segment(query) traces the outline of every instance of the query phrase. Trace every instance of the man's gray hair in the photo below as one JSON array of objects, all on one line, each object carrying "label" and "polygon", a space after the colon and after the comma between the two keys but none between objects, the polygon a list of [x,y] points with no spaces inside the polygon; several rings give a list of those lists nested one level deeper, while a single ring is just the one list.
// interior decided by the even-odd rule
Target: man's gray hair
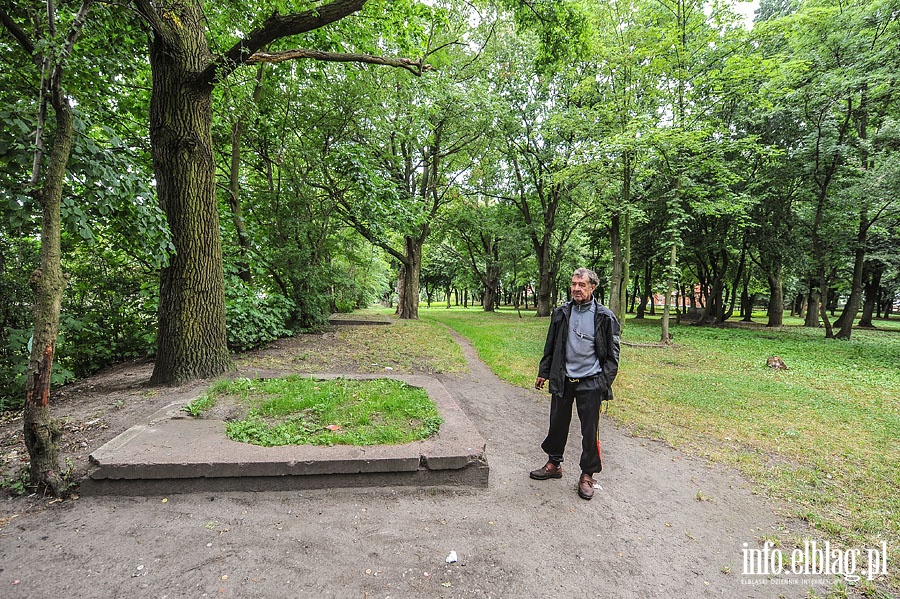
[{"label": "man's gray hair", "polygon": [[574,271],[572,277],[587,278],[591,285],[595,286],[595,287],[599,285],[599,278],[597,274],[592,270],[581,267],[583,268],[578,268]]}]

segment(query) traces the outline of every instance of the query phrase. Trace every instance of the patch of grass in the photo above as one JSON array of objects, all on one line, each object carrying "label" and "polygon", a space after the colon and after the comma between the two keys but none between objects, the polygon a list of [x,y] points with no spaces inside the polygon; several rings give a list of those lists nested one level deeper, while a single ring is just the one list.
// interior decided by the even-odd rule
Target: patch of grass
[{"label": "patch of grass", "polygon": [[217,395],[210,393],[208,393],[197,398],[184,406],[183,410],[187,412],[194,417],[198,417],[200,416],[215,406],[217,402]]},{"label": "patch of grass", "polygon": [[420,318],[427,322],[439,322],[448,325],[470,341],[480,357],[501,378],[518,386],[533,387],[537,372],[537,364],[542,354],[549,320],[545,318],[541,319],[535,318],[534,312],[522,312],[522,318],[513,310],[503,310],[493,313],[486,313],[479,307],[464,309],[443,307],[428,309],[420,308]]},{"label": "patch of grass", "polygon": [[264,446],[295,445],[359,445],[400,444],[424,439],[436,433],[442,421],[433,402],[424,390],[393,379],[359,380],[344,379],[322,380],[306,377],[293,376],[273,379],[240,379],[218,382],[202,399],[213,402],[228,401],[244,404],[248,409],[246,417],[226,423],[226,435],[235,441]]},{"label": "patch of grass", "polygon": [[[623,346],[618,379],[614,386],[616,399],[610,403],[610,415],[636,433],[659,439],[688,452],[737,467],[771,497],[784,501],[793,515],[810,523],[837,543],[849,547],[877,547],[888,538],[891,564],[900,563],[900,484],[900,337],[892,321],[877,324],[882,330],[854,330],[850,340],[825,340],[823,330],[792,326],[770,329],[756,325],[724,328],[672,325],[675,346],[666,348]],[[419,309],[423,319],[446,323],[471,341],[481,357],[502,379],[525,388],[533,386],[549,320],[530,316],[519,319],[515,312],[485,313],[478,309]],[[625,322],[623,342],[646,343],[659,340],[659,318]],[[770,355],[781,355],[789,370],[773,371],[765,365]],[[900,571],[889,571],[891,587],[900,590]],[[802,325],[796,318],[787,323]]]}]

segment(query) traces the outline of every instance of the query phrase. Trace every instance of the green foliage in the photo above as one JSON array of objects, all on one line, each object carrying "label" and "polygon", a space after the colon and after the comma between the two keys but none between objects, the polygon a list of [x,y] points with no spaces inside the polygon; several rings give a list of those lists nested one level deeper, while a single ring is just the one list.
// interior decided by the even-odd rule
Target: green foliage
[{"label": "green foliage", "polygon": [[338,379],[329,381],[294,376],[281,379],[239,380],[220,384],[185,409],[202,412],[210,402],[230,400],[247,406],[247,417],[226,423],[226,433],[232,440],[266,446],[291,445],[331,445],[336,444],[357,445],[398,444],[424,439],[436,433],[442,421],[426,391],[393,379],[361,380]]},{"label": "green foliage", "polygon": [[70,278],[64,294],[60,320],[60,338],[58,342],[56,358],[57,364],[70,370],[74,379],[85,377],[108,365],[151,355],[155,348],[156,302],[156,271],[138,267],[127,254],[98,244],[68,243],[64,268]]},{"label": "green foliage", "polygon": [[216,405],[218,401],[217,395],[213,393],[208,393],[188,403],[188,404],[182,409],[194,417],[199,417]]},{"label": "green foliage", "polygon": [[[79,233],[63,235],[63,269],[68,277],[62,300],[59,335],[51,380],[55,386],[89,375],[108,365],[153,354],[155,345],[156,291],[157,272],[149,265],[143,265],[123,251],[113,247],[113,240],[122,238],[95,221],[91,225],[91,241],[86,241]],[[31,236],[19,237],[17,229],[1,228],[0,233],[0,290],[4,299],[0,311],[0,409],[18,408],[24,399],[25,374],[29,357],[28,345],[33,325],[31,309],[33,295],[27,281],[38,265],[38,241]]]},{"label": "green foliage", "polygon": [[37,244],[35,239],[28,237],[20,237],[4,228],[0,228],[0,296],[3,300],[0,304],[0,411],[17,408],[24,400],[24,376],[27,368],[28,354],[27,348],[32,328],[30,307],[32,294],[27,282],[38,263]]},{"label": "green foliage", "polygon": [[545,69],[561,66],[566,61],[576,59],[584,51],[589,33],[587,26],[589,20],[584,3],[568,0],[540,0],[524,2],[517,0],[507,0],[503,3],[514,12],[516,24],[524,29],[535,32],[540,42],[538,46],[539,51],[535,59],[536,64]]},{"label": "green foliage", "polygon": [[0,489],[4,489],[13,496],[20,496],[25,494],[29,491],[30,477],[30,467],[27,465],[21,467],[13,474],[0,478]]},{"label": "green foliage", "polygon": [[238,276],[232,274],[227,277],[226,286],[226,331],[229,348],[236,351],[246,351],[292,333],[285,325],[294,307],[291,301],[277,293],[259,291],[245,284]]},{"label": "green foliage", "polygon": [[69,169],[73,194],[62,197],[61,212],[67,233],[88,243],[111,242],[150,268],[160,268],[167,264],[169,254],[174,248],[164,215],[156,200],[151,184],[151,169],[149,157],[138,140],[123,140],[116,131],[106,124],[94,124],[86,114],[76,117],[77,142],[73,148]]},{"label": "green foliage", "polygon": [[347,313],[369,306],[389,293],[392,273],[389,266],[382,253],[365,241],[358,234],[346,229],[339,237],[343,246],[343,253],[333,256],[330,270],[332,279],[331,294],[335,313]]}]

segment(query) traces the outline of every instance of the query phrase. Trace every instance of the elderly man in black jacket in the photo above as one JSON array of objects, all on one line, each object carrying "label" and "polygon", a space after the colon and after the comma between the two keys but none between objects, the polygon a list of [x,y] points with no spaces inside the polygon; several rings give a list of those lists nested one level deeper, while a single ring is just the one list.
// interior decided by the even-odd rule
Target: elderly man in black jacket
[{"label": "elderly man in black jacket", "polygon": [[571,281],[571,300],[553,311],[535,388],[542,389],[548,380],[551,399],[549,432],[541,447],[548,456],[546,465],[530,473],[531,478],[538,480],[562,477],[562,462],[571,420],[573,401],[577,409],[581,425],[582,449],[580,461],[581,475],[576,489],[581,498],[590,500],[594,493],[594,473],[602,470],[598,432],[602,401],[612,399],[612,384],[618,370],[620,335],[620,324],[613,313],[594,299],[593,292],[600,282],[595,272],[580,267],[574,271]]}]

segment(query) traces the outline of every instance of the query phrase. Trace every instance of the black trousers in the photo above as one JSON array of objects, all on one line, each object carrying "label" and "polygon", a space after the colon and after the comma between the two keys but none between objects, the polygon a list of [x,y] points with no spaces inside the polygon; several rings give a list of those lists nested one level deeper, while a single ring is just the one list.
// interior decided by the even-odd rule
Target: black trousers
[{"label": "black trousers", "polygon": [[601,408],[600,392],[595,385],[589,385],[589,389],[580,391],[579,387],[584,387],[584,383],[574,383],[566,379],[563,395],[551,395],[550,422],[548,434],[541,446],[551,462],[558,463],[562,462],[572,416],[573,402],[576,406],[581,426],[582,440],[582,449],[580,464],[582,472],[589,474],[601,471],[602,467],[599,440],[599,419]]}]

